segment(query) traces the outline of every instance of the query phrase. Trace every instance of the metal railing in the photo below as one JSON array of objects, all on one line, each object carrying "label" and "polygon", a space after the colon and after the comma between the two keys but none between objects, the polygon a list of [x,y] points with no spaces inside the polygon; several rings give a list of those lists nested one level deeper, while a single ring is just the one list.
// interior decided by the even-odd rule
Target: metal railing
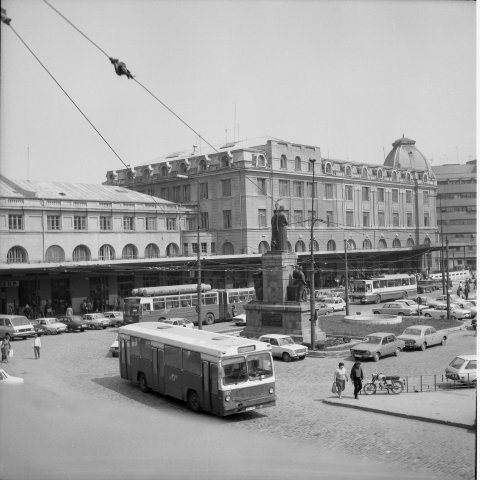
[{"label": "metal railing", "polygon": [[447,378],[446,374],[411,376],[401,377],[404,381],[404,392],[408,393],[427,392],[442,390],[464,388],[476,388],[476,373],[472,373],[470,374],[461,374],[459,378]]}]

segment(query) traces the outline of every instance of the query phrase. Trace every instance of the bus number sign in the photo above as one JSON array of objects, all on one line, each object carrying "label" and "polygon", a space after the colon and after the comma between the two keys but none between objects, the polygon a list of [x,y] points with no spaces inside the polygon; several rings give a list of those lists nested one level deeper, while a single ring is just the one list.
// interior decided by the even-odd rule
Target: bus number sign
[{"label": "bus number sign", "polygon": [[242,353],[246,353],[250,352],[255,351],[255,345],[250,345],[246,346],[238,347],[238,349],[237,349],[239,354]]}]

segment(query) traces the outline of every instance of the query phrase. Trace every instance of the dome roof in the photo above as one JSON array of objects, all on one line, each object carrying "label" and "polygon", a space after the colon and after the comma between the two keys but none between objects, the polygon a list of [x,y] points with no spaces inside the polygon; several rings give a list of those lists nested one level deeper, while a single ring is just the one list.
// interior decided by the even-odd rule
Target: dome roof
[{"label": "dome roof", "polygon": [[392,144],[393,148],[387,156],[383,165],[393,168],[399,168],[419,171],[433,173],[432,166],[425,156],[419,151],[415,145],[416,141],[403,137],[397,140]]}]

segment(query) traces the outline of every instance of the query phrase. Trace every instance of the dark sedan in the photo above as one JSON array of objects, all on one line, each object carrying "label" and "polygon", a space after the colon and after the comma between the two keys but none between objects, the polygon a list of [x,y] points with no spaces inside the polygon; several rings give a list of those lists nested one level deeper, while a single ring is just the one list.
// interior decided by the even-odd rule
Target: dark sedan
[{"label": "dark sedan", "polygon": [[87,327],[87,325],[82,319],[80,316],[68,317],[70,316],[64,316],[59,318],[59,321],[63,323],[67,326],[67,330],[68,332],[79,331],[83,332]]}]

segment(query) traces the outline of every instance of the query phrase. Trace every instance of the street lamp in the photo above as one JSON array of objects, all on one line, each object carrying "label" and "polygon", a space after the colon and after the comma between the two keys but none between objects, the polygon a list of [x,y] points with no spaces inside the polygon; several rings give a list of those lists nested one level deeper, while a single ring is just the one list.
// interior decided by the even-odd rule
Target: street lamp
[{"label": "street lamp", "polygon": [[316,319],[315,298],[314,277],[314,255],[313,251],[314,231],[315,218],[314,211],[315,187],[315,165],[316,159],[312,158],[308,160],[312,166],[312,207],[311,222],[310,245],[310,251],[311,255],[310,264],[310,306],[311,320],[310,318],[311,326],[311,349],[315,350],[316,337],[315,333]]}]

